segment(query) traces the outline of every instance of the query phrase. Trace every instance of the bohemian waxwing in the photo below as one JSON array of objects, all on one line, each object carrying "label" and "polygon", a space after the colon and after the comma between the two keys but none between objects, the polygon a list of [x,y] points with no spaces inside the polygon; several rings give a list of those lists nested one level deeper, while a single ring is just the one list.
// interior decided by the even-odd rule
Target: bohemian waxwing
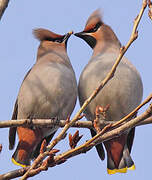
[{"label": "bohemian waxwing", "polygon": [[[32,32],[39,41],[40,39],[40,44],[37,55],[37,60],[33,67],[29,71],[25,77],[21,86],[19,92],[15,105],[13,114],[12,119],[45,119],[56,118],[60,120],[67,119],[68,116],[70,116],[75,106],[77,97],[77,85],[74,71],[71,64],[66,51],[67,46],[67,42],[72,32],[70,32],[64,35],[59,35],[45,29],[37,29]],[[9,131],[9,149],[13,149],[15,144],[16,128],[18,134],[19,142],[17,147],[12,157],[12,160],[14,163],[23,167],[30,165],[30,161],[38,156],[41,143],[45,138],[48,144],[59,127],[45,128],[35,127],[31,126],[30,128],[22,127],[11,127]]]},{"label": "bohemian waxwing", "polygon": [[[119,53],[121,45],[117,37],[111,28],[103,22],[99,10],[96,10],[89,18],[83,31],[75,34],[76,36],[81,38],[87,42],[89,46],[93,49],[93,54],[91,58],[81,74],[79,81],[78,90],[80,104],[81,106],[84,102],[99,85],[106,76],[111,69]],[[116,71],[114,76],[105,86],[92,102],[86,108],[85,112],[87,119],[93,121],[95,118],[95,110],[97,106],[102,106],[102,108],[109,107],[103,120],[108,121],[117,121],[124,117],[128,114],[135,108],[139,105],[142,99],[143,91],[143,87],[140,75],[134,66],[124,56]],[[135,166],[130,154],[134,138],[135,128],[133,128],[117,137],[116,137],[103,143],[107,152],[107,170],[109,174],[113,174],[117,172],[125,173],[129,169],[135,169]],[[98,144],[96,148],[100,158],[103,160],[105,156],[104,151],[102,144]],[[96,135],[96,131],[91,130],[92,137]]]}]

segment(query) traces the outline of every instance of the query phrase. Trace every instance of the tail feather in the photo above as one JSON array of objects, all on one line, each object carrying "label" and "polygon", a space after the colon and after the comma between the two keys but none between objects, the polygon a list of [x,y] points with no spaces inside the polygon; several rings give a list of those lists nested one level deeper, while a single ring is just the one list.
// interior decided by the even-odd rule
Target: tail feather
[{"label": "tail feather", "polygon": [[17,127],[10,127],[9,132],[9,150],[12,150],[13,149],[15,145],[16,133]]},{"label": "tail feather", "polygon": [[[125,145],[123,153],[123,158],[125,162],[126,166],[128,169],[133,169],[131,170],[135,169],[135,166],[133,161],[130,155],[129,149],[128,149],[127,145]],[[121,166],[121,163],[120,164]]]},{"label": "tail feather", "polygon": [[38,158],[36,157],[39,155],[40,151],[41,145],[44,139],[46,139],[47,146],[52,139],[56,132],[55,130],[55,132],[46,137],[42,139],[40,143],[38,144],[35,150],[32,155],[32,159]]},{"label": "tail feather", "polygon": [[[12,150],[13,149],[15,145],[16,133],[17,127],[10,127],[9,132],[9,149]],[[18,100],[16,100],[13,113],[12,118],[12,120],[16,120],[17,119],[18,109]]]},{"label": "tail feather", "polygon": [[[102,144],[102,143],[95,146],[98,154],[101,160],[104,160],[105,158],[105,154],[104,149]],[[90,129],[91,133],[91,134],[93,138],[96,134],[96,132],[95,131],[91,129],[91,131]]]},{"label": "tail feather", "polygon": [[[118,168],[117,169],[113,161],[110,157],[106,158],[108,159],[107,168],[108,175],[109,174],[122,173],[126,173],[128,169],[129,170],[135,170],[135,166],[133,161],[130,155],[131,154],[124,154],[124,153],[123,151],[123,156],[119,164]],[[129,152],[128,148],[125,150],[124,151],[128,150],[127,151]]]},{"label": "tail feather", "polygon": [[31,128],[19,127],[17,129],[19,140],[18,146],[17,147],[12,157],[12,162],[17,165],[24,167],[28,166],[29,165],[32,158],[32,154],[35,150],[37,146],[40,142],[42,138],[42,132],[40,128],[30,129]]},{"label": "tail feather", "polygon": [[127,139],[127,144],[130,154],[131,152],[132,147],[135,134],[135,128],[136,127],[132,128],[128,134]]},{"label": "tail feather", "polygon": [[28,147],[28,145],[24,142],[19,142],[19,143],[12,157],[12,162],[16,165],[23,167],[28,167],[26,166],[30,165],[30,154],[28,150],[28,148],[24,148],[24,147]]},{"label": "tail feather", "polygon": [[107,151],[107,170],[108,174],[114,174],[119,172],[120,173],[126,173],[128,169],[130,170],[134,170],[135,168],[134,162],[133,161],[130,155],[130,153],[127,144],[127,134],[126,134],[121,135],[121,136],[108,141],[104,142],[105,147]]}]

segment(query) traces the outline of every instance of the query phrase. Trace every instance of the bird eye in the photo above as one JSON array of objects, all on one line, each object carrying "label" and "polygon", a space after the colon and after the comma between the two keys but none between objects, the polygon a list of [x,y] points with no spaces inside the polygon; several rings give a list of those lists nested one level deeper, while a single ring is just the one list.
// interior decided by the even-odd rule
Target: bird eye
[{"label": "bird eye", "polygon": [[98,29],[102,24],[101,22],[100,22],[96,24],[93,28],[88,31],[88,32],[93,33],[91,32],[96,32]]},{"label": "bird eye", "polygon": [[95,27],[92,29],[94,33],[95,32],[96,32],[101,25],[101,23],[97,23]]},{"label": "bird eye", "polygon": [[54,42],[62,43],[63,40],[61,39],[55,39]]},{"label": "bird eye", "polygon": [[92,32],[96,32],[98,28],[96,25],[92,30]]}]

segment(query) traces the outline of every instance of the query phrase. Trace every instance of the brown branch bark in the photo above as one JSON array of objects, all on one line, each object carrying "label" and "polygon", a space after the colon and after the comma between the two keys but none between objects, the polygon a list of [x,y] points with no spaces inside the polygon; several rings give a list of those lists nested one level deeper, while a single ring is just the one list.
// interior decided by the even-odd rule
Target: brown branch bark
[{"label": "brown branch bark", "polygon": [[[152,104],[150,104],[150,105],[146,111],[139,116],[129,121],[124,124],[122,124],[118,127],[114,129],[113,128],[111,125],[108,125],[104,128],[95,136],[91,139],[89,140],[85,143],[73,149],[71,149],[61,154],[55,156],[52,163],[47,166],[42,165],[44,164],[43,162],[38,168],[34,169],[33,169],[29,172],[28,177],[31,177],[39,173],[48,169],[48,167],[52,167],[58,165],[63,159],[66,160],[82,153],[86,153],[88,151],[93,147],[98,144],[102,142],[110,139],[116,136],[118,136],[122,134],[122,133],[130,128],[134,127],[140,124],[143,124],[144,121],[143,121],[146,117],[146,119],[149,124],[149,121],[152,122]],[[23,175],[29,168],[23,168],[4,174],[0,175],[0,180],[3,180],[12,179]],[[39,161],[39,160],[40,159],[36,160]],[[46,160],[42,161],[44,162]],[[112,127],[112,131],[111,129]]]},{"label": "brown branch bark", "polygon": [[[31,120],[33,125],[33,126],[44,127],[58,126],[62,128],[64,127],[66,123],[65,120],[61,120],[57,123],[53,122],[53,120],[51,119],[35,119]],[[13,120],[13,124],[12,121],[12,120],[5,121],[1,121],[0,124],[0,128],[6,128],[16,126],[14,127],[22,126],[26,126],[26,127],[30,126],[29,123],[25,123],[30,120],[28,119],[25,119],[21,120]],[[71,127],[74,128],[86,128],[90,129],[93,128],[93,123],[90,121],[79,121],[75,122]],[[138,126],[150,124],[152,123],[152,117],[150,117],[146,119],[137,125]],[[112,121],[105,121],[103,122],[99,122],[100,126],[111,124],[115,123]]]},{"label": "brown branch bark", "polygon": [[[147,110],[144,113],[137,117],[133,119],[128,122],[127,122],[119,127],[113,130],[110,130],[111,127],[109,126],[105,127],[105,129],[101,130],[100,133],[99,133],[91,139],[87,141],[87,142],[80,146],[74,149],[68,151],[62,154],[55,157],[55,161],[57,161],[61,158],[67,159],[79,154],[83,152],[89,151],[87,150],[90,149],[94,146],[102,142],[110,139],[121,134],[125,131],[135,126],[142,121],[145,117],[148,118],[152,113],[152,103]],[[108,131],[108,132],[105,131],[109,130]]]},{"label": "brown branch bark", "polygon": [[28,168],[22,168],[12,171],[9,172],[4,174],[0,175],[0,180],[8,180],[16,178],[21,176],[26,172]]},{"label": "brown branch bark", "polygon": [[152,4],[151,0],[148,0],[148,8],[149,6],[148,15],[149,17],[152,21]]},{"label": "brown branch bark", "polygon": [[[33,126],[46,127],[50,127],[55,126],[64,127],[66,124],[67,123],[66,120],[61,120],[57,121],[53,119],[22,119],[20,120],[15,120],[1,121],[0,124],[0,128],[3,128],[16,126],[23,126],[30,127],[31,125]],[[112,124],[112,127],[115,127],[123,123],[130,118],[142,107],[149,102],[152,98],[152,94],[150,94],[141,104],[130,113],[126,116],[120,120],[116,122],[110,121],[104,121],[98,122],[100,126],[104,126],[110,124]],[[92,122],[86,121],[77,121],[70,127],[85,128],[90,128],[88,129],[94,128],[94,126]],[[148,124],[152,123],[152,118],[147,118],[149,119],[146,119],[137,125],[138,126],[146,124]]]},{"label": "brown branch bark", "polygon": [[152,98],[152,94],[150,94],[143,102],[130,113],[119,121],[113,124],[112,127],[115,127],[124,122],[128,119],[132,117],[136,114],[139,109],[149,102]]},{"label": "brown branch bark", "polygon": [[9,0],[0,0],[0,21],[2,17],[4,13],[4,12],[8,6]]}]

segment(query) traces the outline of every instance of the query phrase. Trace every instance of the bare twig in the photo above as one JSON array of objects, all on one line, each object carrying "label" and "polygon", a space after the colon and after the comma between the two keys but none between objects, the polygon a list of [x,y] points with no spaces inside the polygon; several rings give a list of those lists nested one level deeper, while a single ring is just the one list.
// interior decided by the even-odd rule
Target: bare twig
[{"label": "bare twig", "polygon": [[73,149],[77,146],[78,141],[79,142],[83,135],[80,136],[79,133],[78,129],[73,136],[70,134],[69,135],[69,144],[72,150]]},{"label": "bare twig", "polygon": [[4,13],[4,12],[6,9],[8,5],[9,1],[10,0],[0,0],[0,21],[2,17]]},{"label": "bare twig", "polygon": [[151,0],[148,0],[148,5],[149,9],[148,14],[149,17],[152,21],[152,4]]},{"label": "bare twig", "polygon": [[[47,161],[47,159],[43,161],[39,167],[29,172],[29,177],[33,176],[43,171],[47,170],[48,167],[52,167],[72,157],[82,153],[86,153],[88,151],[94,146],[97,144],[112,138],[119,135],[129,128],[140,125],[152,123],[152,105],[150,105],[148,109],[141,115],[129,121],[124,124],[122,124],[118,127],[110,131],[110,129],[112,126],[111,124],[102,129],[98,134],[91,139],[89,140],[85,143],[73,149],[68,150],[68,151],[54,157],[53,155],[53,160],[51,164],[45,164]],[[29,168],[23,168],[15,171],[12,171],[5,174],[0,175],[0,180],[3,180],[12,179],[23,175]],[[86,122],[84,123],[89,123],[88,126],[92,127],[94,123],[90,122]],[[42,147],[41,153],[43,153],[44,149],[42,144],[41,148]],[[55,150],[55,153],[59,151],[57,150]],[[48,152],[48,156],[50,155]]]},{"label": "bare twig", "polygon": [[[146,117],[147,122],[145,123],[149,123],[152,122],[152,104],[150,104],[149,108],[142,114],[139,116],[129,121],[124,124],[122,124],[118,127],[110,131],[110,129],[112,126],[112,124],[109,124],[105,127],[95,136],[82,145],[73,149],[69,150],[68,151],[54,157],[52,166],[50,167],[56,166],[62,160],[66,161],[68,159],[82,153],[86,153],[88,151],[94,146],[102,142],[110,139],[116,136],[118,136],[122,134],[122,133],[130,128],[132,128],[140,124],[143,124],[143,121]],[[29,172],[29,177],[33,176],[39,173],[42,171],[47,170],[43,167],[39,167],[38,170],[33,170]]]},{"label": "bare twig", "polygon": [[[44,127],[50,127],[55,126],[64,127],[67,123],[67,121],[65,120],[54,121],[54,119],[19,119],[17,120],[12,120],[4,121],[0,121],[0,128],[13,127],[13,126],[17,127],[20,126],[31,127],[31,123],[33,126]],[[116,122],[110,121],[105,121],[99,120],[98,123],[100,127],[103,126],[110,124],[112,124],[112,127],[115,127],[121,124],[130,118],[134,116],[134,114],[146,104],[152,99],[152,94],[150,94],[141,104],[130,113],[126,116],[120,120]],[[79,128],[88,128],[90,129],[94,127],[94,124],[90,121],[77,121],[70,127]],[[138,124],[138,126],[146,124],[151,124],[152,122],[152,118],[147,119],[149,120],[145,119],[143,122]],[[98,114],[96,111],[96,116],[98,116]],[[96,110],[100,108],[98,106]],[[99,119],[101,118],[99,117],[98,117]]]},{"label": "bare twig", "polygon": [[4,174],[0,175],[0,180],[8,180],[16,178],[21,176],[30,168],[22,168],[12,171],[9,172]]},{"label": "bare twig", "polygon": [[56,162],[57,161],[61,158],[63,158],[67,159],[72,157],[81,153],[83,153],[87,151],[93,147],[94,146],[102,142],[110,139],[116,136],[118,136],[124,132],[124,131],[130,129],[128,128],[132,128],[138,124],[143,121],[143,119],[147,118],[152,115],[152,103],[147,110],[144,113],[137,117],[133,119],[128,122],[127,122],[119,127],[111,131],[106,132],[110,127],[110,125],[105,127],[101,132],[88,141],[82,145],[66,152],[61,154],[57,156],[54,158]]},{"label": "bare twig", "polygon": [[[56,122],[54,122],[50,119],[33,119],[32,122],[33,126],[44,127],[58,126],[62,128],[63,127],[65,126],[65,120],[60,120],[57,125]],[[13,125],[12,122],[11,124],[12,120],[4,121],[1,121],[0,124],[0,128],[4,128],[9,127],[16,126],[16,127],[20,126],[24,126],[24,125],[27,120],[30,120],[28,119],[23,120],[25,119],[21,120],[13,120],[14,121]],[[90,129],[93,128],[93,123],[90,121],[78,121],[76,122],[70,127],[75,128],[86,128]],[[147,118],[149,119],[146,119],[137,125],[138,126],[149,124],[151,124],[152,122],[152,118]],[[104,126],[109,124],[113,124],[116,122],[112,121],[102,121],[100,122],[99,120],[99,125],[102,126]],[[3,123],[3,127],[1,127],[1,123]],[[28,125],[25,125],[26,126],[28,127]],[[125,118],[126,120],[126,117]],[[121,120],[122,122],[122,119]]]},{"label": "bare twig", "polygon": [[150,118],[147,118],[143,121],[137,124],[137,126],[145,125],[150,124],[152,124],[152,116],[148,117]]},{"label": "bare twig", "polygon": [[152,98],[152,94],[150,94],[141,104],[130,113],[122,119],[119,121],[118,121],[111,126],[114,127],[115,127],[124,122],[128,119],[132,117],[136,114],[139,109],[149,102]]}]

